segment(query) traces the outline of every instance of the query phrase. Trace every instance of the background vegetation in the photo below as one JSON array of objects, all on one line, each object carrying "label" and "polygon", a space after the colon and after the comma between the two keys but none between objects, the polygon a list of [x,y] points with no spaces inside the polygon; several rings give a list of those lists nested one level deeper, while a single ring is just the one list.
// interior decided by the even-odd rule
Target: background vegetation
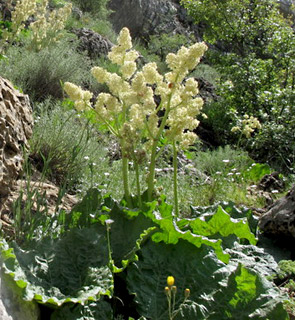
[{"label": "background vegetation", "polygon": [[[156,200],[146,205],[145,209],[126,208],[121,185],[121,171],[122,159],[118,142],[102,129],[79,117],[63,91],[63,84],[70,81],[96,94],[109,90],[103,85],[96,84],[89,71],[94,66],[100,66],[111,72],[119,72],[118,67],[105,58],[92,59],[78,49],[79,43],[71,28],[89,28],[115,42],[116,35],[109,20],[108,0],[49,0],[47,12],[61,8],[70,1],[75,7],[57,41],[36,51],[30,46],[32,31],[29,24],[11,41],[6,41],[0,56],[0,75],[12,81],[18,89],[29,95],[33,107],[35,123],[23,175],[28,183],[16,202],[10,215],[12,232],[6,234],[3,229],[0,248],[4,262],[3,268],[22,288],[24,298],[44,304],[52,319],[173,319],[169,313],[165,293],[166,277],[172,275],[176,277],[177,291],[175,319],[250,319],[288,319],[288,315],[294,315],[294,261],[277,262],[281,259],[262,250],[264,244],[257,228],[257,218],[254,213],[284,195],[294,181],[295,139],[294,81],[294,18],[281,15],[276,1],[262,0],[193,1],[181,0],[182,4],[203,32],[202,37],[210,47],[200,65],[192,72],[193,76],[213,85],[215,93],[207,98],[203,111],[209,117],[200,116],[200,140],[189,150],[178,155],[178,176],[180,219],[175,219],[173,212],[173,173],[172,150],[166,147],[156,163]],[[195,42],[195,38],[174,34],[152,35],[147,43],[135,38],[135,48],[143,55],[137,63],[156,62],[161,73],[167,71],[165,57],[170,52],[176,52],[183,45],[188,46]],[[57,203],[54,215],[49,217],[46,196],[31,182],[36,169],[40,174],[42,183],[47,179],[59,187],[58,202],[67,193],[75,195],[79,202],[68,214]],[[257,117],[262,127],[247,138],[239,132],[231,132],[236,125],[242,128],[245,115]],[[282,188],[262,191],[260,182],[265,174],[271,174],[275,169],[278,173]],[[5,31],[10,31],[13,23],[9,16],[3,16],[0,25],[0,37],[3,44]],[[136,194],[136,176],[133,165],[129,163],[132,194]],[[190,285],[191,297],[183,302],[183,291]],[[148,187],[143,174],[139,179],[143,190]],[[36,272],[31,276],[30,262]],[[21,204],[27,191],[26,205]],[[277,287],[284,287],[283,293]]]}]

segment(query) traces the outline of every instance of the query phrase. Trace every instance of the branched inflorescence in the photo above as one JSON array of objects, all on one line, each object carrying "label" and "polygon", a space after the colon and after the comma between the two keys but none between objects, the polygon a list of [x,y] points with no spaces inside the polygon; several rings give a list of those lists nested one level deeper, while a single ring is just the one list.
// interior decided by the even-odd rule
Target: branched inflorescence
[{"label": "branched inflorescence", "polygon": [[[145,157],[149,161],[148,184],[148,199],[152,200],[154,188],[155,168],[155,162],[159,149],[160,142],[172,144],[176,149],[186,148],[194,143],[197,136],[193,131],[199,123],[196,118],[200,113],[204,102],[198,95],[198,83],[192,78],[186,78],[190,71],[196,67],[207,48],[204,43],[196,43],[188,48],[183,47],[175,54],[171,53],[167,55],[166,61],[170,71],[162,76],[158,71],[156,63],[152,62],[145,65],[139,71],[136,61],[139,56],[138,52],[132,49],[132,43],[128,28],[122,28],[118,38],[118,45],[114,46],[107,56],[111,61],[119,66],[119,74],[111,73],[100,67],[95,67],[90,71],[99,83],[107,85],[110,93],[99,93],[94,106],[97,121],[104,124],[119,139],[122,151],[123,163],[123,180],[129,179],[126,171],[124,174],[124,161],[133,161],[135,165],[139,165]],[[65,83],[64,88],[69,97],[73,100],[78,111],[89,110],[90,106],[91,93],[80,88],[70,83]],[[125,196],[128,200],[129,194],[128,186],[125,180]],[[155,95],[160,98],[160,103],[156,104]]]},{"label": "branched inflorescence", "polygon": [[61,35],[60,31],[64,29],[66,21],[70,15],[72,10],[72,6],[69,2],[62,8],[50,11],[47,9],[48,5],[48,0],[43,0],[39,1],[35,0],[18,0],[11,14],[11,21],[12,25],[10,30],[4,29],[2,35],[2,42],[6,42],[15,41],[25,27],[26,23],[31,16],[35,19],[29,26],[29,30],[31,30],[30,39],[31,37],[31,48],[38,51],[44,47],[59,40]]}]

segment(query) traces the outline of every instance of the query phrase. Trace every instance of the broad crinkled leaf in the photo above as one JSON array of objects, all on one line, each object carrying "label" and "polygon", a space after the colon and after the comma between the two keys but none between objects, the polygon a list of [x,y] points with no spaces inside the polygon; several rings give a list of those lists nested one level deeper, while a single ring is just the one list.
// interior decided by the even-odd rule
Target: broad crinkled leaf
[{"label": "broad crinkled leaf", "polygon": [[95,301],[102,295],[111,296],[113,289],[113,277],[109,267],[107,244],[105,237],[105,228],[101,229],[98,227],[80,229],[73,229],[68,232],[60,239],[44,239],[40,242],[32,243],[30,247],[25,250],[14,244],[14,254],[12,255],[11,250],[5,246],[2,246],[2,256],[4,260],[4,271],[13,277],[18,286],[24,288],[24,300],[35,300],[39,302],[54,305],[60,305],[66,302],[83,303],[89,300]]},{"label": "broad crinkled leaf", "polygon": [[52,314],[50,320],[98,320],[96,319],[103,320],[108,320],[113,319],[113,313],[112,309],[111,304],[107,302],[102,300],[90,302],[85,305],[79,305],[69,304],[69,303],[62,306]]},{"label": "broad crinkled leaf", "polygon": [[257,233],[258,217],[254,216],[252,212],[249,208],[245,207],[237,207],[234,202],[230,201],[229,202],[225,201],[222,201],[210,206],[201,207],[197,206],[191,207],[191,213],[190,218],[194,219],[195,218],[202,218],[207,221],[215,214],[219,207],[229,214],[231,218],[237,219],[241,219],[246,218],[248,222],[250,229],[255,236]]},{"label": "broad crinkled leaf", "polygon": [[270,276],[277,272],[278,265],[274,258],[263,249],[256,246],[250,245],[242,245],[236,242],[235,242],[234,246],[230,249],[224,250],[229,253],[231,257],[231,263],[242,263],[246,267],[264,276]]},{"label": "broad crinkled leaf", "polygon": [[215,238],[214,236],[219,236],[226,237],[233,234],[237,236],[240,239],[247,239],[250,244],[256,244],[257,241],[254,235],[251,231],[248,224],[247,219],[234,219],[225,211],[219,206],[216,212],[211,218],[206,221],[201,218],[190,220],[189,224],[192,229],[193,233]]},{"label": "broad crinkled leaf", "polygon": [[[176,318],[177,320],[198,319],[222,320],[227,319],[270,319],[283,320],[288,319],[287,313],[283,308],[282,302],[283,298],[275,287],[259,274],[234,262],[226,265],[219,261],[213,253],[206,247],[197,248],[185,241],[180,240],[176,245],[169,245],[162,243],[154,243],[150,241],[142,248],[139,260],[135,262],[128,268],[127,283],[130,293],[134,293],[138,312],[147,318],[160,320],[168,318],[167,309],[167,300],[164,292],[167,276],[173,275],[177,286],[176,309],[180,307],[180,311]],[[191,293],[189,299],[182,305],[185,288],[189,288]]]},{"label": "broad crinkled leaf", "polygon": [[243,320],[254,319],[263,319],[267,320],[272,319],[281,320],[285,320],[289,319],[288,313],[284,310],[282,302],[286,299],[274,285],[259,274],[239,264],[234,271],[231,273],[226,281],[222,280],[222,287],[214,295],[214,301],[217,303],[211,307],[210,314],[206,319],[212,320],[229,319],[239,319]]},{"label": "broad crinkled leaf", "polygon": [[109,214],[109,218],[113,220],[110,229],[110,237],[112,252],[112,257],[114,261],[116,266],[122,266],[123,260],[132,259],[136,250],[139,249],[137,245],[137,240],[139,240],[144,231],[156,225],[140,211],[129,211],[120,206],[116,203]]},{"label": "broad crinkled leaf", "polygon": [[195,318],[202,316],[202,311],[211,299],[210,294],[214,289],[218,280],[214,275],[214,272],[226,265],[217,259],[216,255],[205,246],[198,248],[188,242],[180,239],[177,244],[154,243],[150,241],[143,247],[139,256],[139,261],[132,263],[127,270],[127,285],[130,293],[135,293],[135,300],[137,304],[137,311],[142,315],[148,318],[160,320],[164,319],[168,319],[167,306],[167,299],[164,292],[167,276],[173,275],[175,279],[175,284],[177,287],[177,307],[183,301],[185,288],[190,288],[192,296],[195,298],[197,303]]},{"label": "broad crinkled leaf", "polygon": [[[229,255],[224,252],[222,246],[222,239],[210,239],[204,235],[194,233],[189,230],[184,231],[179,228],[172,213],[172,206],[167,205],[163,202],[161,206],[151,212],[144,213],[158,226],[159,230],[152,236],[153,242],[159,242],[163,241],[167,244],[177,244],[181,240],[185,240],[189,242],[198,248],[199,248],[203,245],[210,247],[214,250],[218,258],[222,261],[226,263],[229,261]],[[164,214],[161,213],[164,212]]]}]

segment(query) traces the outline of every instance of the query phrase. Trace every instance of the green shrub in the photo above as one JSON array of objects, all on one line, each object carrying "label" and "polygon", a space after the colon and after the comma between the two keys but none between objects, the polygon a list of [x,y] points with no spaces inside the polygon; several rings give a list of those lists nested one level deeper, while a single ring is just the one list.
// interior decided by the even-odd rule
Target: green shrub
[{"label": "green shrub", "polygon": [[77,120],[73,111],[67,111],[59,104],[48,100],[36,106],[35,117],[35,123],[33,135],[30,141],[30,158],[35,167],[47,178],[61,186],[65,184],[71,188],[76,188],[82,181],[89,180],[88,183],[91,184],[91,167],[95,162],[98,168],[95,168],[97,176],[103,176],[101,170],[105,169],[104,163],[108,162],[106,155],[106,151],[103,147],[97,132],[90,127],[82,120]]},{"label": "green shrub", "polygon": [[256,117],[262,125],[262,132],[255,137],[250,143],[243,141],[243,147],[250,151],[257,159],[270,162],[290,171],[294,171],[294,133],[294,80],[294,50],[295,38],[291,22],[280,14],[279,10],[278,1],[268,0],[238,1],[234,0],[222,1],[213,1],[181,0],[192,16],[196,23],[201,23],[205,25],[203,37],[208,43],[216,45],[215,49],[209,50],[206,59],[221,74],[218,89],[219,101],[210,106],[205,111],[210,119],[207,123],[214,131],[219,143],[227,143],[232,142],[240,144],[239,135],[232,135],[230,131],[245,114]]},{"label": "green shrub", "polygon": [[90,12],[98,17],[103,18],[107,18],[110,12],[107,7],[109,0],[72,0],[73,4],[77,5],[83,12]]},{"label": "green shrub", "polygon": [[203,78],[215,86],[219,83],[220,74],[219,73],[215,68],[205,63],[201,63],[196,70],[193,71],[191,75],[197,78]]},{"label": "green shrub", "polygon": [[87,28],[92,30],[109,39],[110,41],[115,42],[117,36],[114,30],[112,25],[108,19],[104,18],[97,18],[97,16],[96,15],[89,12],[84,12],[81,18],[78,18],[73,15],[69,18],[67,22],[66,27],[67,30],[71,30],[73,28]]},{"label": "green shrub", "polygon": [[31,100],[41,101],[49,97],[59,99],[63,97],[61,82],[72,81],[81,85],[89,82],[89,75],[90,63],[85,56],[79,53],[75,49],[75,44],[63,40],[60,44],[43,49],[39,52],[32,52],[20,47],[10,47],[6,54],[8,58],[0,61],[1,75],[10,80],[16,85],[23,90],[24,93],[29,94]]},{"label": "green shrub", "polygon": [[230,170],[234,168],[240,172],[245,170],[254,162],[248,155],[245,151],[232,149],[229,145],[224,147],[220,147],[215,150],[211,151],[201,151],[196,154],[194,161],[198,169],[203,172],[211,176],[215,176],[217,172],[222,173],[222,175],[226,175]]},{"label": "green shrub", "polygon": [[176,53],[180,48],[182,46],[187,46],[191,45],[191,43],[196,40],[190,39],[186,36],[181,34],[166,33],[162,33],[164,34],[150,36],[150,38],[148,42],[148,46],[147,46],[150,53],[151,54],[155,54],[159,56],[162,60],[164,60],[168,53],[173,52],[171,53]]}]

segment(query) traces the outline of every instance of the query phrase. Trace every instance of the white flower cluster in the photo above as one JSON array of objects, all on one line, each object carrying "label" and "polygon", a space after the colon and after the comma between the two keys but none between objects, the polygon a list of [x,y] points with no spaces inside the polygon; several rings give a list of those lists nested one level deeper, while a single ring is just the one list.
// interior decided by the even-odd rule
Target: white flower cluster
[{"label": "white flower cluster", "polygon": [[42,49],[42,47],[50,45],[52,43],[56,42],[60,39],[61,35],[60,31],[65,28],[65,23],[72,11],[72,4],[68,3],[63,7],[59,9],[54,10],[49,13],[47,12],[48,0],[43,0],[38,7],[36,14],[36,21],[31,24],[30,28],[32,32],[32,44],[34,49],[38,51]]},{"label": "white flower cluster", "polygon": [[[114,122],[112,132],[116,132],[118,136],[124,143],[136,150],[136,143],[140,143],[141,139],[147,141],[146,146],[150,146],[163,135],[170,141],[175,141],[180,147],[185,148],[194,143],[196,136],[192,131],[198,126],[197,115],[201,112],[203,101],[198,95],[198,84],[193,78],[185,79],[189,72],[196,67],[207,48],[204,43],[198,43],[188,48],[183,47],[175,54],[168,54],[166,61],[171,71],[162,76],[158,71],[156,63],[148,63],[141,70],[137,69],[136,60],[139,56],[138,52],[132,49],[132,43],[128,28],[122,28],[118,38],[118,45],[114,46],[108,56],[111,61],[120,66],[120,75],[111,73],[100,67],[93,67],[92,74],[98,82],[107,84],[110,93],[102,93],[98,95],[95,105],[95,109],[99,120],[109,124]],[[158,106],[154,99],[154,95],[160,96],[161,102]]]},{"label": "white flower cluster", "polygon": [[34,15],[36,8],[36,0],[18,0],[11,14],[12,28],[12,32],[7,31],[9,30],[4,30],[2,34],[3,40],[10,40],[14,37],[18,35],[24,27],[26,22],[30,16]]},{"label": "white flower cluster", "polygon": [[91,108],[91,103],[90,101],[93,95],[91,92],[83,90],[79,87],[71,83],[67,82],[64,85],[64,89],[70,98],[72,100],[75,102],[75,106],[78,111],[83,111],[87,110]]},{"label": "white flower cluster", "polygon": [[256,117],[250,116],[250,117],[246,114],[245,116],[244,114],[244,118],[241,122],[241,126],[236,126],[231,129],[232,132],[236,132],[239,131],[248,138],[250,138],[252,133],[256,130],[254,129],[261,129],[261,125],[259,121]]},{"label": "white flower cluster", "polygon": [[25,27],[25,23],[29,17],[34,16],[35,20],[30,26],[32,33],[32,45],[34,49],[39,50],[44,46],[47,46],[54,42],[58,41],[60,36],[60,31],[64,29],[65,23],[72,11],[72,3],[67,3],[64,7],[48,12],[47,8],[48,6],[48,0],[43,0],[39,1],[35,0],[18,0],[13,10],[11,19],[12,23],[12,31],[4,30],[2,37],[4,41],[11,40],[15,38]]}]

